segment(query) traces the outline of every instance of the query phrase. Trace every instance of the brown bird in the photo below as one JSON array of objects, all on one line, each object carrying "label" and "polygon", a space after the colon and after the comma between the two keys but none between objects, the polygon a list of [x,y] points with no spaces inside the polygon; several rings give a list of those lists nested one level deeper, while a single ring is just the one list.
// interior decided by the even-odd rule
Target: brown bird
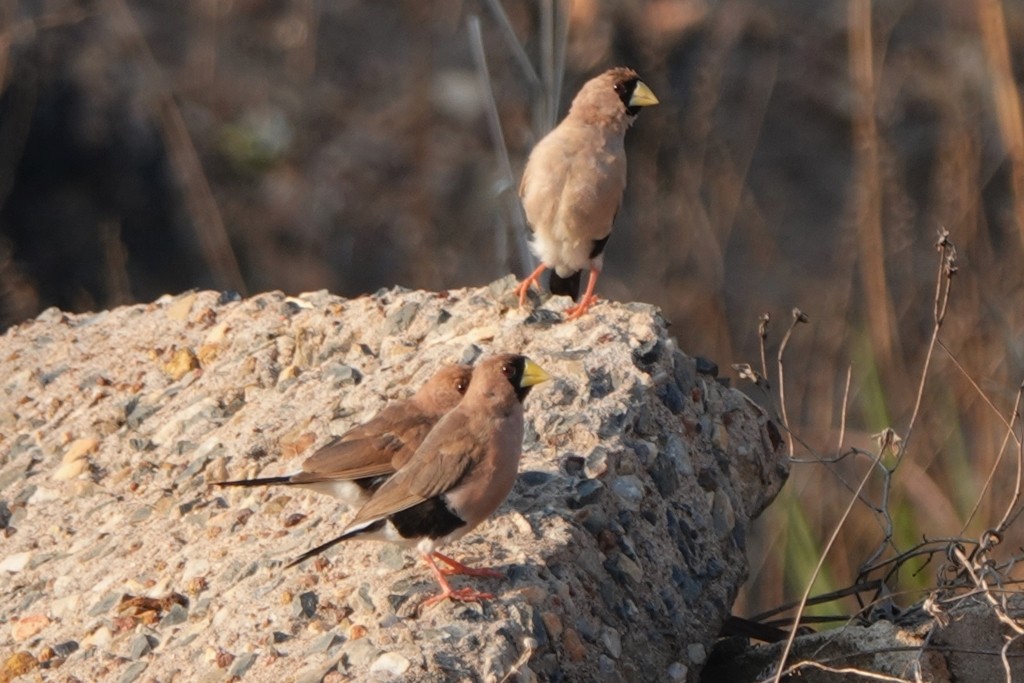
[{"label": "brown bird", "polygon": [[469,389],[459,405],[438,421],[409,462],[382,485],[336,538],[307,552],[289,565],[295,565],[347,539],[385,540],[416,548],[431,568],[442,592],[426,601],[428,605],[444,599],[474,601],[494,597],[468,588],[452,590],[435,558],[449,566],[447,572],[500,578],[501,574],[491,569],[472,569],[436,551],[440,547],[467,534],[499,508],[514,484],[521,454],[524,423],[522,402],[533,386],[550,378],[544,370],[524,356],[508,354],[489,357],[476,366]]},{"label": "brown bird", "polygon": [[551,269],[550,286],[552,294],[564,294],[578,300],[581,270],[589,268],[588,284],[583,298],[567,310],[569,320],[582,316],[597,300],[594,291],[603,263],[603,254],[626,186],[626,160],[623,137],[642,107],[654,105],[659,101],[631,68],[618,67],[609,70],[587,82],[576,96],[566,117],[535,146],[528,159],[520,187],[520,195],[528,222],[533,232],[531,249],[542,263],[514,290],[523,306],[530,284],[536,284],[545,269]]},{"label": "brown bird", "polygon": [[390,476],[407,462],[439,419],[457,405],[470,385],[473,368],[463,365],[446,365],[434,375],[410,398],[392,402],[368,421],[335,438],[303,461],[301,471],[289,475],[212,483],[221,486],[242,486],[291,485],[309,489],[332,496],[353,507],[363,504]]}]

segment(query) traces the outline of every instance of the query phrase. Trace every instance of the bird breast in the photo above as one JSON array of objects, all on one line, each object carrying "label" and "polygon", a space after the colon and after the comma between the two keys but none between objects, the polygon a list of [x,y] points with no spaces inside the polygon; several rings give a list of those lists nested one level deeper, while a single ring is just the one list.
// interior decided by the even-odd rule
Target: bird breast
[{"label": "bird breast", "polygon": [[524,429],[523,415],[521,409],[500,420],[506,423],[499,428],[488,432],[496,435],[487,446],[487,457],[473,468],[462,481],[445,495],[449,508],[467,522],[466,526],[456,532],[459,537],[478,525],[495,512],[511,491],[518,473]]},{"label": "bird breast", "polygon": [[589,267],[593,242],[608,237],[626,184],[626,160],[621,135],[603,135],[597,130],[559,127],[537,145],[528,162],[523,191],[523,206],[534,233],[532,247],[538,258],[564,276]]}]

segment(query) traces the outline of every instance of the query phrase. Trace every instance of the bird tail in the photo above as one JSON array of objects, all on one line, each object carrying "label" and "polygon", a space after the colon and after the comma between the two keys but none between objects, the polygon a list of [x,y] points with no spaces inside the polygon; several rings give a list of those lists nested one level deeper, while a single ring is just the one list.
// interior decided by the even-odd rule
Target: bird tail
[{"label": "bird tail", "polygon": [[294,560],[285,565],[285,569],[293,567],[313,557],[322,553],[341,542],[365,532],[376,530],[384,525],[385,520],[378,520],[368,525],[364,525],[350,530],[328,541],[305,552]]},{"label": "bird tail", "polygon": [[291,476],[278,476],[276,477],[256,478],[252,479],[214,482],[210,482],[210,485],[214,485],[224,487],[249,487],[273,485],[286,485],[294,483]]},{"label": "bird tail", "polygon": [[557,295],[570,296],[573,301],[578,301],[581,285],[581,271],[577,271],[567,277],[561,277],[552,269],[550,273],[550,277],[549,288],[552,295]]}]

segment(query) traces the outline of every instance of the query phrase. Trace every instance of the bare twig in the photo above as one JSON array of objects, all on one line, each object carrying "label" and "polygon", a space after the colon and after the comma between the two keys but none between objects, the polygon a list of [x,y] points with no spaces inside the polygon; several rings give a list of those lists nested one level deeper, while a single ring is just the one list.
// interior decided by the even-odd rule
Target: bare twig
[{"label": "bare twig", "polygon": [[758,331],[761,367],[761,372],[763,377],[767,377],[766,348],[768,336],[768,329],[771,318],[770,313],[765,312],[759,316],[758,323]]},{"label": "bare twig", "polygon": [[514,59],[521,70],[529,85],[536,91],[541,90],[541,81],[528,56],[519,41],[505,11],[499,0],[483,0],[484,4],[496,20],[501,29],[507,46],[510,50]]},{"label": "bare twig", "polygon": [[[503,181],[500,195],[505,196],[511,220],[509,228],[512,232],[511,239],[516,248],[516,257],[520,265],[526,265],[532,263],[525,237],[527,229],[521,207],[514,190],[516,183],[495,99],[484,47],[480,19],[475,15],[470,15],[467,20],[471,47],[479,76],[481,89],[486,95],[488,125],[499,166],[499,170]],[[499,229],[496,236],[496,249],[498,261],[514,271],[509,252],[509,235]]]},{"label": "bare twig", "polygon": [[846,425],[846,421],[849,397],[852,375],[852,365],[848,365],[847,368],[842,402],[840,416],[841,421],[836,451],[837,455],[842,451],[843,442],[845,441]]},{"label": "bare twig", "polygon": [[[792,309],[792,321],[781,343],[776,357],[778,372],[779,398],[781,415],[782,422],[787,431],[791,431],[786,409],[786,405],[784,383],[784,372],[783,357],[794,329],[799,324],[808,322],[807,316],[798,308]],[[794,457],[794,440],[790,439],[788,443],[790,459]]]}]

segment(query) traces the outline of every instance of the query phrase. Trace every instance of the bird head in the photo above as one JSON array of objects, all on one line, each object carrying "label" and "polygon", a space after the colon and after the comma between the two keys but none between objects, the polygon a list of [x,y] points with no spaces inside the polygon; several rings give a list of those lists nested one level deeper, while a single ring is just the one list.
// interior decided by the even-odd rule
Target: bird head
[{"label": "bird head", "polygon": [[594,123],[621,121],[629,125],[642,108],[660,103],[652,90],[642,81],[634,70],[626,67],[617,67],[608,70],[584,84],[574,100],[569,114]]}]

